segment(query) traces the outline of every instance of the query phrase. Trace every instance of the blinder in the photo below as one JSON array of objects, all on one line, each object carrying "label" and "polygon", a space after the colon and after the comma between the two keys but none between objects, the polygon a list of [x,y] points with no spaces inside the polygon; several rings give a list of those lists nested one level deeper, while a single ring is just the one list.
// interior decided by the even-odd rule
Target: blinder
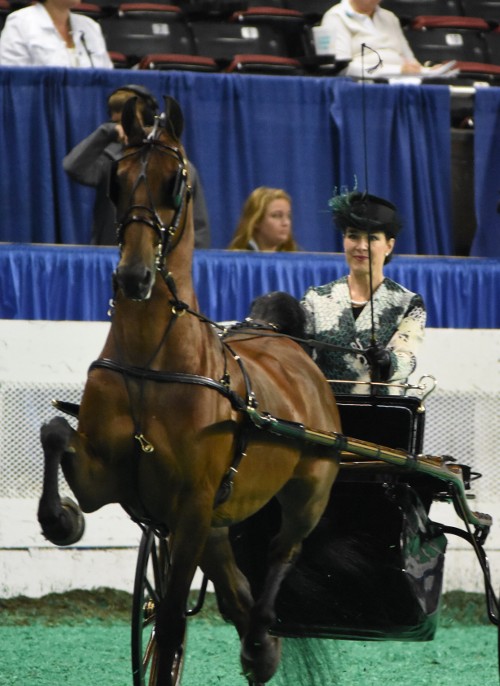
[{"label": "blinder", "polygon": [[112,164],[108,181],[108,190],[107,195],[111,202],[117,207],[119,189],[119,185],[117,181],[117,175],[118,161],[114,160]]}]

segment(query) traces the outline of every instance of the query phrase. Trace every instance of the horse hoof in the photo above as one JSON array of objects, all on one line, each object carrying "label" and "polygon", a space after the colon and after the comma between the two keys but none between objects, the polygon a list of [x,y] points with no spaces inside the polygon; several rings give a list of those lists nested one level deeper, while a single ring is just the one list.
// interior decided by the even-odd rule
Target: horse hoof
[{"label": "horse hoof", "polygon": [[61,502],[62,511],[52,522],[39,518],[43,535],[53,544],[61,547],[71,545],[77,542],[82,538],[85,528],[85,521],[81,510],[77,504],[70,497],[62,497]]},{"label": "horse hoof", "polygon": [[274,675],[279,665],[281,657],[281,639],[277,637],[273,637],[268,635],[262,642],[254,642],[244,641],[242,647],[240,658],[243,672],[247,679],[249,684],[253,686],[261,686],[269,681]]}]

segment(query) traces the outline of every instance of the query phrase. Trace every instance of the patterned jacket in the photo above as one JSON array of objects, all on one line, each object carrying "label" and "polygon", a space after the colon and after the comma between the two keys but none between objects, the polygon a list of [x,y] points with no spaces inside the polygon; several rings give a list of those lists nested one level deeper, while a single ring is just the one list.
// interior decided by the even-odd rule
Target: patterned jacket
[{"label": "patterned jacket", "polygon": [[[426,318],[425,306],[421,296],[385,277],[382,283],[373,294],[373,315],[376,340],[391,352],[392,374],[388,382],[405,382],[416,367],[416,350],[423,340]],[[307,314],[307,331],[310,337],[356,351],[368,348],[371,344],[372,330],[371,307],[369,301],[355,320],[353,313],[347,276],[328,284],[307,289],[302,302]],[[317,349],[314,354],[317,363],[328,379],[370,381],[370,368],[363,354]],[[369,393],[369,386],[360,385],[339,384],[332,386],[336,393]],[[395,395],[401,394],[400,389],[389,388],[384,392]]]}]

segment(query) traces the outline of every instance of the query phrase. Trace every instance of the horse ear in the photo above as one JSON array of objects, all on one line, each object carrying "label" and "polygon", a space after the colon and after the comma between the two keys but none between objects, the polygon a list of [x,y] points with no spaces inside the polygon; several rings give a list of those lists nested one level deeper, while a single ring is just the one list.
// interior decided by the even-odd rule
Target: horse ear
[{"label": "horse ear", "polygon": [[141,122],[137,114],[136,107],[137,97],[133,97],[126,102],[123,108],[121,122],[129,144],[132,145],[141,143],[144,137],[144,130]]},{"label": "horse ear", "polygon": [[179,103],[173,98],[169,96],[164,96],[165,108],[166,124],[169,128],[172,134],[178,139],[181,137],[184,126],[184,117]]}]

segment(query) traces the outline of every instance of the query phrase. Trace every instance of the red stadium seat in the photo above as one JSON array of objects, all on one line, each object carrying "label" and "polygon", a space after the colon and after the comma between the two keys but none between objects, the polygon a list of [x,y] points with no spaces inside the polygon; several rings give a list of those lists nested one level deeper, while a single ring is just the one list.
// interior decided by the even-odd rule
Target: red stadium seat
[{"label": "red stadium seat", "polygon": [[81,14],[89,17],[95,20],[98,20],[105,16],[105,11],[103,7],[97,4],[93,4],[83,2],[78,4],[71,8],[71,11],[76,14]]},{"label": "red stadium seat", "polygon": [[286,54],[281,57],[289,57],[296,58],[304,55],[303,38],[303,31],[306,21],[305,16],[300,12],[293,10],[276,8],[264,6],[257,6],[247,10],[235,12],[230,18],[229,21],[245,26],[271,27],[270,29],[280,35],[283,44],[286,50]]},{"label": "red stadium seat", "polygon": [[473,83],[481,82],[496,86],[500,86],[500,65],[495,65],[487,63],[465,62],[458,61],[455,67],[459,70],[458,81],[462,81],[466,80],[470,83],[475,84]]},{"label": "red stadium seat", "polygon": [[119,15],[125,19],[144,19],[158,21],[171,21],[182,20],[184,17],[181,9],[175,5],[151,2],[136,2],[132,3],[123,3],[119,5],[118,10]]},{"label": "red stadium seat", "polygon": [[499,27],[485,34],[484,38],[486,43],[488,55],[488,61],[492,64],[496,65],[500,65],[500,27]]},{"label": "red stadium seat", "polygon": [[485,20],[460,16],[427,16],[415,17],[406,31],[406,36],[418,60],[423,63],[429,62],[434,63],[456,60],[464,62],[477,62],[484,63],[488,61],[487,51],[484,36],[489,30],[489,25]]},{"label": "red stadium seat", "polygon": [[228,73],[248,73],[274,75],[300,75],[304,73],[301,63],[295,59],[285,57],[266,55],[260,55],[244,54],[242,55],[235,55],[226,70]]},{"label": "red stadium seat", "polygon": [[143,9],[135,9],[141,3],[131,3],[127,5],[121,5],[118,14],[102,19],[100,23],[106,42],[109,51],[127,55],[129,68],[139,63],[142,58],[151,54],[179,54],[192,55],[196,54],[191,33],[183,14],[176,6],[157,4],[157,10],[153,9],[155,5],[151,3],[143,3]]},{"label": "red stadium seat", "polygon": [[218,65],[212,58],[193,55],[165,54],[149,54],[142,58],[139,64],[139,69],[158,70],[162,71],[171,70],[185,71],[208,72],[215,72],[219,71]]},{"label": "red stadium seat", "polygon": [[403,25],[407,24],[415,17],[421,15],[458,16],[463,14],[461,4],[461,0],[383,0],[382,7],[393,12],[400,20]]},{"label": "red stadium seat", "polygon": [[192,21],[191,26],[196,50],[195,54],[215,59],[223,69],[229,66],[236,55],[265,55],[279,57],[289,57],[283,36],[269,25],[249,26],[227,21]]},{"label": "red stadium seat", "polygon": [[123,53],[118,52],[114,51],[108,51],[109,56],[112,61],[115,68],[126,69],[129,67],[129,60],[127,56]]},{"label": "red stadium seat", "polygon": [[335,0],[284,0],[284,6],[285,8],[298,11],[305,15],[307,21],[311,24],[319,22],[326,11],[336,4]]}]

